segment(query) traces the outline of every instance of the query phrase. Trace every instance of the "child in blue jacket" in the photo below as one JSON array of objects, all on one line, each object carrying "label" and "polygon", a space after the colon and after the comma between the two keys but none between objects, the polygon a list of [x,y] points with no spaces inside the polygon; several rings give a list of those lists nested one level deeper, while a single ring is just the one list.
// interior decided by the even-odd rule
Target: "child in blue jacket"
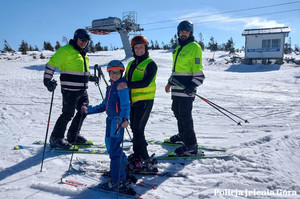
[{"label": "child in blue jacket", "polygon": [[106,111],[107,115],[106,122],[106,130],[105,143],[111,160],[110,165],[110,172],[111,180],[99,186],[104,189],[113,191],[117,191],[132,195],[135,195],[135,191],[130,187],[126,183],[126,176],[125,165],[127,161],[127,158],[120,145],[121,145],[123,141],[124,129],[128,126],[128,122],[130,111],[130,107],[129,92],[128,87],[117,91],[117,87],[120,82],[126,82],[125,78],[122,78],[122,75],[125,70],[124,65],[119,60],[114,60],[109,63],[107,67],[107,71],[109,74],[111,85],[107,87],[106,96],[102,103],[98,105],[88,107],[88,114],[99,113]]}]

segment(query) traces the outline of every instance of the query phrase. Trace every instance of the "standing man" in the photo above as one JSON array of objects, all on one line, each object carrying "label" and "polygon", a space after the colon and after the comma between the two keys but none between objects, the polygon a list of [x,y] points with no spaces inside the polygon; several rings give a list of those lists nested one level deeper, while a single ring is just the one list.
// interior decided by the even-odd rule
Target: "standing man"
[{"label": "standing man", "polygon": [[[58,148],[69,149],[72,144],[84,144],[88,141],[78,132],[86,115],[82,110],[87,106],[89,102],[87,93],[88,83],[90,77],[89,68],[89,60],[85,49],[91,37],[85,29],[77,29],[74,34],[74,38],[69,41],[69,44],[59,48],[46,64],[44,75],[44,84],[50,92],[54,91],[57,85],[55,80],[53,78],[53,74],[58,66],[60,69],[60,77],[62,97],[63,98],[62,105],[62,113],[57,120],[50,138],[50,146],[53,148]],[[64,135],[68,124],[72,119],[72,121],[67,134],[67,140],[64,139]],[[77,112],[74,118],[73,118],[76,108]]]},{"label": "standing man", "polygon": [[[145,137],[144,131],[151,112],[153,106],[156,89],[156,85],[155,81],[156,77],[157,67],[156,63],[149,57],[148,47],[149,43],[145,37],[138,35],[133,37],[131,41],[131,46],[135,59],[129,62],[126,71],[126,78],[128,86],[130,90],[130,94],[131,108],[130,117],[131,127],[133,134],[133,149],[134,153],[128,157],[128,169],[149,170],[153,171],[158,169],[151,167],[157,162],[150,157],[147,150],[147,143]],[[141,165],[141,168],[135,168],[135,165]]]},{"label": "standing man", "polygon": [[170,137],[170,142],[175,143],[179,141],[185,143],[175,150],[176,155],[183,156],[196,155],[198,151],[197,139],[194,131],[192,113],[193,103],[195,96],[196,88],[203,83],[205,77],[202,71],[202,50],[200,45],[194,41],[193,30],[193,24],[189,21],[181,21],[177,28],[178,40],[179,44],[173,53],[173,60],[172,73],[165,88],[165,92],[169,93],[171,88],[172,101],[172,110],[177,120],[178,129],[179,133]]}]

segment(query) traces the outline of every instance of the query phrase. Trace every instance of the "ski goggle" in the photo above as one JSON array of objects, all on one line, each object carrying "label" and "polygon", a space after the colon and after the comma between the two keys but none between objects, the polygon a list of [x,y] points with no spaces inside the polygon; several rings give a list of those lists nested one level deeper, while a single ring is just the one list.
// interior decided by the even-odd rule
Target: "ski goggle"
[{"label": "ski goggle", "polygon": [[179,31],[185,30],[191,32],[192,32],[193,28],[190,24],[185,23],[181,23],[181,25],[180,23],[177,29]]}]

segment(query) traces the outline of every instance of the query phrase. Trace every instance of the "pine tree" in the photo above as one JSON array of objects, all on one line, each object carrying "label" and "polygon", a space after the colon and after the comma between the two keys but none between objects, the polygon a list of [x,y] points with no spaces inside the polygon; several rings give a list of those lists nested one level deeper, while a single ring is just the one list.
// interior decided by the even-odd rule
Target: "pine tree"
[{"label": "pine tree", "polygon": [[57,41],[56,40],[55,50],[57,51],[61,46],[59,42]]},{"label": "pine tree", "polygon": [[177,45],[177,42],[178,38],[176,33],[172,39],[171,38],[170,45],[171,49],[175,49]]},{"label": "pine tree", "polygon": [[218,44],[219,43],[215,42],[214,37],[212,37],[211,36],[210,41],[208,44],[208,49],[212,50],[210,51],[214,51],[218,50]]},{"label": "pine tree", "polygon": [[10,53],[15,51],[10,47],[10,46],[6,40],[4,40],[4,47],[3,52],[9,52]]},{"label": "pine tree", "polygon": [[95,51],[103,51],[103,49],[100,42],[99,42],[97,43],[96,43],[95,47]]},{"label": "pine tree", "polygon": [[44,42],[44,50],[54,51],[54,49],[50,42]]},{"label": "pine tree", "polygon": [[90,40],[87,48],[88,48],[88,52],[90,52],[94,53],[96,50],[92,40]]},{"label": "pine tree", "polygon": [[162,43],[162,48],[165,50],[171,49],[169,48],[171,47],[163,42]]},{"label": "pine tree", "polygon": [[154,49],[160,49],[160,47],[157,40],[155,42]]},{"label": "pine tree", "polygon": [[19,48],[19,51],[22,52],[23,55],[27,54],[28,49],[28,45],[23,39],[22,42]]},{"label": "pine tree", "polygon": [[68,44],[68,40],[67,37],[63,36],[62,42],[66,44]]},{"label": "pine tree", "polygon": [[203,33],[199,33],[199,40],[198,44],[200,45],[203,50],[205,46],[203,41],[204,41],[202,34]]},{"label": "pine tree", "polygon": [[231,37],[224,46],[225,51],[229,51],[229,53],[234,53],[235,52],[234,43],[232,37]]},{"label": "pine tree", "polygon": [[38,47],[35,45],[34,51],[39,51]]},{"label": "pine tree", "polygon": [[150,42],[151,46],[150,44],[149,49],[154,50],[155,49],[154,44],[155,43],[151,40]]}]

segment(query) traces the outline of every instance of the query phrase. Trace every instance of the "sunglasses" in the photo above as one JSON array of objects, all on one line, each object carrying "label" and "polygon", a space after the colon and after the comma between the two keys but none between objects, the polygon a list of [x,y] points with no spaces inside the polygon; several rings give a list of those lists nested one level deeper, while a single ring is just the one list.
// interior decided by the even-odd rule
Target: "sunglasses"
[{"label": "sunglasses", "polygon": [[88,39],[84,37],[83,38],[79,38],[80,40],[80,41],[84,42],[88,42]]}]

